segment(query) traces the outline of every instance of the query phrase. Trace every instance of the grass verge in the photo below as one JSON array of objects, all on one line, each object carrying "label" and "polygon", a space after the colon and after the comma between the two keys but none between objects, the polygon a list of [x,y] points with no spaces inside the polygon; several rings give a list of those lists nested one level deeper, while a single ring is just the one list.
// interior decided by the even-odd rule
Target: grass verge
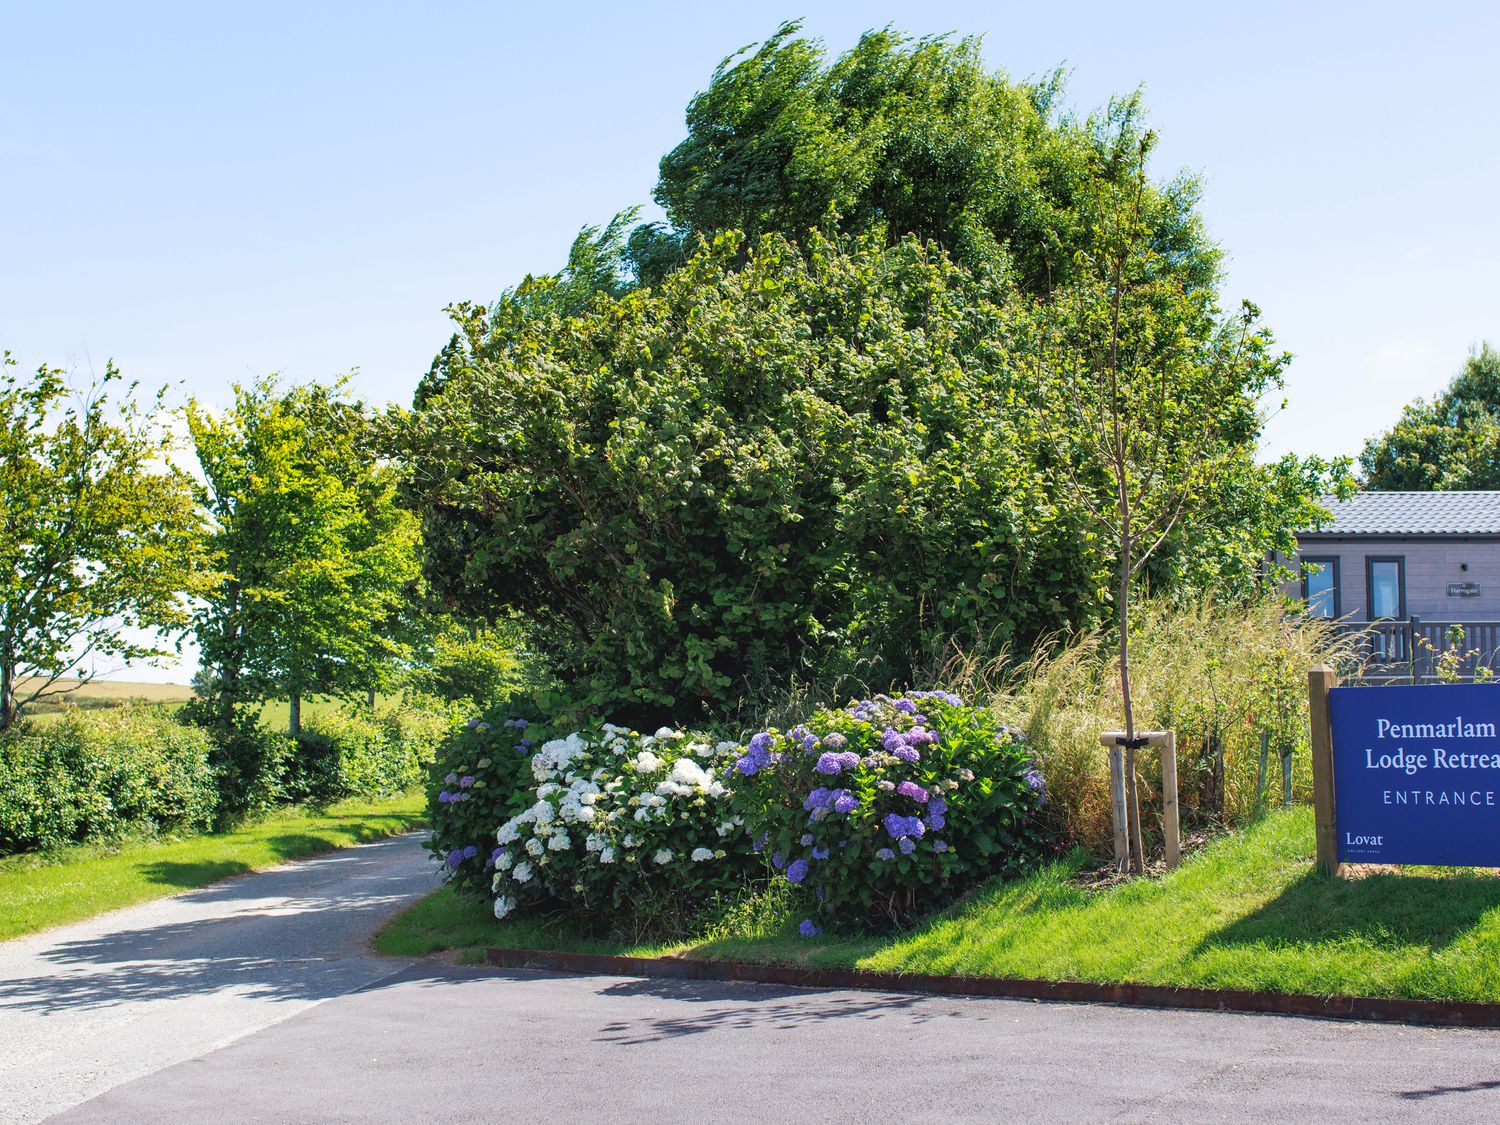
[{"label": "grass verge", "polygon": [[420,793],[379,800],[357,799],[318,809],[289,809],[230,831],[178,838],[170,837],[108,845],[77,846],[53,852],[0,859],[0,940],[31,933],[290,860],[370,841],[422,826],[426,805]]},{"label": "grass verge", "polygon": [[380,951],[410,956],[455,949],[463,960],[478,960],[488,945],[644,956],[675,954],[712,959],[918,973],[1031,978],[1416,999],[1500,1001],[1500,879],[1487,872],[1427,869],[1367,873],[1363,878],[1330,879],[1312,874],[1313,820],[1309,809],[1270,814],[1244,831],[1215,840],[1169,876],[1092,891],[1076,882],[1085,862],[1080,855],[1048,865],[1026,879],[990,885],[961,906],[901,935],[801,938],[795,931],[800,917],[785,901],[751,903],[695,940],[660,944],[612,941],[590,935],[567,917],[494,920],[482,903],[462,901],[443,889],[391,921],[376,940]]}]

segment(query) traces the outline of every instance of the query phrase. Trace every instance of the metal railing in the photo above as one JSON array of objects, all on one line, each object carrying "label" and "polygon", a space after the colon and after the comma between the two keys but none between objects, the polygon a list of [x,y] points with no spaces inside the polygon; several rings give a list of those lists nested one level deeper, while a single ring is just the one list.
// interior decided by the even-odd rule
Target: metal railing
[{"label": "metal railing", "polygon": [[1500,621],[1426,621],[1414,616],[1406,619],[1386,619],[1373,622],[1341,622],[1339,628],[1354,637],[1354,653],[1362,667],[1359,679],[1365,682],[1385,683],[1396,682],[1470,681],[1494,676],[1500,680]]}]

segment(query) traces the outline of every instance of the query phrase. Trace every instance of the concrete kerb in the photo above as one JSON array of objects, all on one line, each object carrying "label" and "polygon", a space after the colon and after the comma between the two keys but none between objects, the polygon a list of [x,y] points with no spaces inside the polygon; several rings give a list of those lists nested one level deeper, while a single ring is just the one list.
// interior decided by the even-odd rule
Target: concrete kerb
[{"label": "concrete kerb", "polygon": [[855,969],[810,968],[677,957],[648,958],[490,947],[485,954],[485,963],[496,968],[527,969],[580,974],[773,984],[823,990],[858,990],[1105,1004],[1117,1006],[1272,1014],[1329,1019],[1475,1028],[1500,1028],[1500,1003],[1318,995],[1132,984],[894,973]]}]

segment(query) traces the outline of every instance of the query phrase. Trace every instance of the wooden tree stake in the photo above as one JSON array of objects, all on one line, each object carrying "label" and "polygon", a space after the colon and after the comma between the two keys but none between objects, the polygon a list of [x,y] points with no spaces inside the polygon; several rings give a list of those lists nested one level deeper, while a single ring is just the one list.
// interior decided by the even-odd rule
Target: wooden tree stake
[{"label": "wooden tree stake", "polygon": [[1319,665],[1308,670],[1309,705],[1316,827],[1316,867],[1320,872],[1338,875],[1337,846],[1333,768],[1333,752],[1329,692],[1338,682],[1336,674],[1328,665]]}]

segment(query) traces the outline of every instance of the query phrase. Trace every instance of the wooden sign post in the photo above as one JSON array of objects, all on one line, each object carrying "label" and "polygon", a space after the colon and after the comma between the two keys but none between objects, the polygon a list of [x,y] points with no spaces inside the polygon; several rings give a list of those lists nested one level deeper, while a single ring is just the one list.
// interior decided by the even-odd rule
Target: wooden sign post
[{"label": "wooden sign post", "polygon": [[1315,863],[1318,870],[1327,874],[1339,874],[1335,810],[1333,739],[1330,711],[1330,690],[1338,685],[1337,676],[1331,667],[1319,664],[1308,671],[1309,709],[1316,831],[1315,842]]},{"label": "wooden sign post", "polygon": [[[1163,831],[1166,865],[1169,871],[1180,863],[1180,835],[1177,768],[1174,731],[1139,732],[1138,738],[1159,750],[1161,761],[1161,780],[1163,796]],[[1124,732],[1108,731],[1100,735],[1100,744],[1109,750],[1116,864],[1122,872],[1129,870],[1130,850],[1126,811],[1126,782],[1123,761]],[[1140,862],[1144,869],[1144,855]]]}]

